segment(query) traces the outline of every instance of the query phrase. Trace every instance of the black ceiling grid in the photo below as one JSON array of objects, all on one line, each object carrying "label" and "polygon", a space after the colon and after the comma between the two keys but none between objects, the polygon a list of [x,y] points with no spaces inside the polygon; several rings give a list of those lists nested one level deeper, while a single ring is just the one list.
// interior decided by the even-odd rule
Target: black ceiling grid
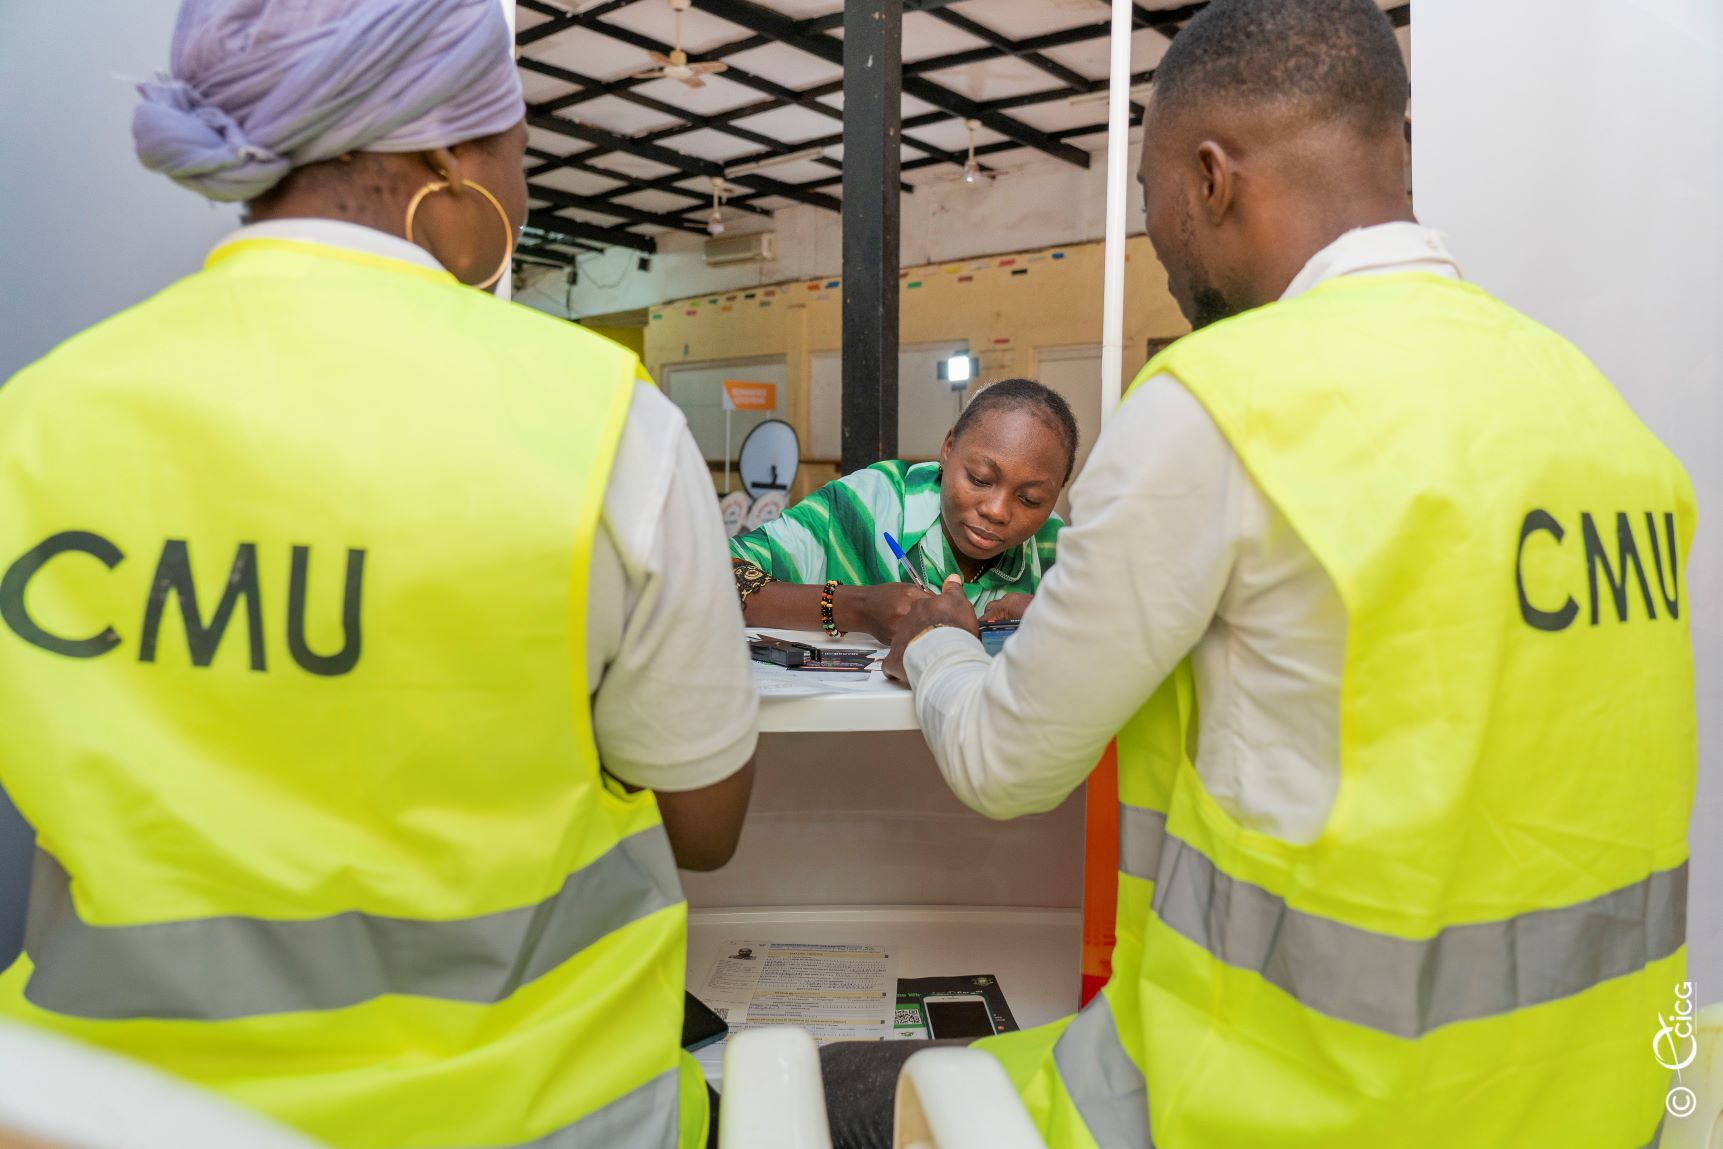
[{"label": "black ceiling grid", "polygon": [[[528,191],[542,206],[533,208],[521,255],[540,262],[572,262],[581,252],[616,245],[651,254],[657,229],[702,232],[712,199],[706,182],[715,176],[740,192],[725,200],[725,208],[769,216],[769,203],[798,202],[834,211],[840,208],[841,161],[827,156],[811,161],[829,172],[797,183],[773,178],[770,168],[725,178],[727,168],[842,144],[842,112],[825,99],[841,94],[841,81],[827,79],[794,89],[728,59],[769,45],[788,46],[830,69],[842,66],[841,11],[799,21],[759,0],[694,0],[695,12],[724,20],[738,29],[735,39],[688,53],[691,61],[725,60],[730,66],[721,78],[759,94],[740,106],[703,114],[636,89],[645,82],[629,76],[605,79],[572,70],[545,56],[570,39],[597,33],[641,52],[640,68],[650,67],[646,51],[668,54],[672,46],[616,21],[627,9],[666,4],[664,0],[604,0],[577,10],[582,0],[518,0],[520,9],[546,18],[516,34],[520,68],[567,85],[571,91],[529,105],[528,125],[578,146],[567,156],[539,147],[528,148]],[[917,131],[973,119],[999,139],[976,145],[976,159],[1027,148],[1081,168],[1090,166],[1091,154],[1072,140],[1104,130],[1104,121],[1056,131],[1039,129],[1016,115],[1020,110],[1105,90],[1107,80],[1089,78],[1048,52],[1108,37],[1111,27],[1106,17],[1079,26],[1017,37],[987,21],[988,0],[903,0],[904,13],[922,13],[979,45],[904,63],[902,91],[932,109],[903,117],[904,173],[947,164],[961,168],[968,153],[939,146]],[[1046,88],[986,101],[971,98],[933,78],[949,69],[1007,58],[1019,62],[1045,79]],[[675,121],[631,136],[580,121],[582,106],[609,96]],[[742,124],[753,117],[792,106],[830,119],[831,133],[787,142]],[[1134,5],[1134,26],[1172,37],[1203,3],[1156,9]],[[678,148],[681,137],[694,132],[716,133],[749,147],[722,163]],[[614,186],[579,195],[545,182],[546,176],[566,169],[601,177]],[[640,192],[667,194],[687,203],[658,210],[621,201]],[[650,161],[654,175],[632,174],[603,162],[606,157]],[[1396,27],[1409,23],[1410,2],[1387,10]],[[1152,69],[1132,76],[1133,86],[1152,79]],[[1140,122],[1141,106],[1132,103],[1132,123]]]}]

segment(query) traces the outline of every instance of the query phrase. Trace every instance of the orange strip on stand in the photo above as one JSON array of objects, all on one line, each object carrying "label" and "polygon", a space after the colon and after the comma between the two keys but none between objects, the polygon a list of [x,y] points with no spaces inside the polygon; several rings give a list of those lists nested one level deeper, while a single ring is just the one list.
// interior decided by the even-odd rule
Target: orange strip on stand
[{"label": "orange strip on stand", "polygon": [[1089,778],[1085,790],[1085,842],[1080,1004],[1086,1005],[1110,978],[1112,954],[1116,940],[1115,919],[1118,885],[1119,829],[1119,800],[1116,743],[1110,743]]},{"label": "orange strip on stand", "polygon": [[771,411],[776,409],[776,383],[756,382],[726,379],[722,381],[723,391],[723,409],[727,411]]}]

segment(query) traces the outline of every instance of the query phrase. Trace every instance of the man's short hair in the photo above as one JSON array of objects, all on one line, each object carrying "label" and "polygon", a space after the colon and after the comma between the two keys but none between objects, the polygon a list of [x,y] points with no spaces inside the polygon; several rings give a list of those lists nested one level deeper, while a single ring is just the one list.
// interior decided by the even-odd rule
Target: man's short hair
[{"label": "man's short hair", "polygon": [[1312,121],[1346,120],[1366,132],[1401,128],[1409,97],[1409,80],[1392,25],[1371,0],[1214,0],[1176,36],[1155,73],[1153,102],[1156,116],[1170,116],[1205,107],[1282,109],[1311,117]]}]

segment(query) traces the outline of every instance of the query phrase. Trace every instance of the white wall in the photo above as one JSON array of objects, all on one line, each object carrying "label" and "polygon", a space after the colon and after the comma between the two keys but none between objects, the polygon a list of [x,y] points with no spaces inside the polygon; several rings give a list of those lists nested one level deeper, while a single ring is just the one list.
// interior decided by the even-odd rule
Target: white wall
[{"label": "white wall", "polygon": [[1443,0],[1418,6],[1413,40],[1415,204],[1422,221],[1447,231],[1468,277],[1574,340],[1609,375],[1643,419],[1683,460],[1696,485],[1700,507],[1699,537],[1688,560],[1685,600],[1690,606],[1698,684],[1701,756],[1699,792],[1691,830],[1690,969],[1701,1001],[1723,1001],[1723,222],[1723,5],[1716,0]]},{"label": "white wall", "polygon": [[[1104,153],[1095,153],[1087,171],[1055,160],[1027,165],[971,185],[956,177],[928,182],[901,199],[901,267],[1097,240],[1104,237],[1105,178]],[[580,283],[566,294],[560,270],[533,273],[518,297],[521,302],[561,315],[571,299],[570,315],[580,317],[638,308],[693,295],[839,274],[841,270],[841,219],[836,213],[801,204],[781,210],[769,219],[729,211],[730,235],[769,229],[778,232],[778,261],[707,269],[702,259],[704,236],[685,233],[662,234],[649,272],[638,271],[636,251],[618,248],[581,260]],[[1144,230],[1140,196],[1131,195],[1127,230],[1138,235]]]},{"label": "white wall", "polygon": [[[0,0],[0,108],[8,109],[0,140],[0,382],[84,327],[142,299],[177,278],[197,268],[212,243],[235,224],[237,211],[219,208],[143,169],[133,156],[130,127],[134,83],[166,65],[176,0],[105,0],[77,5]],[[27,830],[0,794],[0,967],[15,953],[30,851]]]},{"label": "white wall", "polygon": [[210,245],[236,223],[236,208],[216,207],[142,168],[133,155],[130,127],[135,83],[166,67],[175,0],[106,0],[72,5],[9,1],[0,4],[0,106],[7,109],[0,147],[0,380],[5,378],[81,328],[134,303],[199,266]]}]

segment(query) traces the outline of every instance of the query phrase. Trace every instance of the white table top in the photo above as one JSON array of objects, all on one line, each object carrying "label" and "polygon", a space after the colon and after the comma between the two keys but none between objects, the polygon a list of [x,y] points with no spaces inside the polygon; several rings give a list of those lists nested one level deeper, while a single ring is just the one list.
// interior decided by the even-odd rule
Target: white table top
[{"label": "white table top", "polygon": [[[919,728],[909,687],[887,679],[878,669],[862,674],[795,671],[757,662],[752,664],[761,699],[759,730],[763,733],[914,730]],[[883,646],[865,635],[855,634],[836,640],[820,632],[750,628],[749,634],[761,633],[821,647],[877,649],[883,654]]]}]

